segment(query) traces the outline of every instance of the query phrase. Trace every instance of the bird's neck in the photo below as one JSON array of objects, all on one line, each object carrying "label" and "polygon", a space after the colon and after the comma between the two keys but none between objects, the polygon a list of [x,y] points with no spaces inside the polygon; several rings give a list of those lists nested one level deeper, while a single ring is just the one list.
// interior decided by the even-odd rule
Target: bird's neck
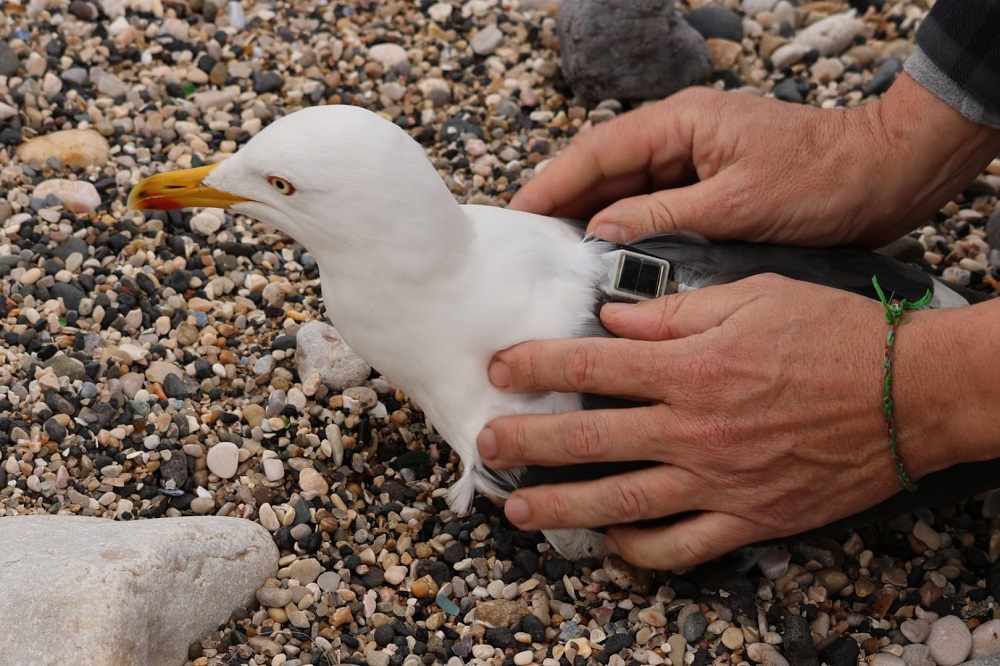
[{"label": "bird's neck", "polygon": [[[403,159],[375,179],[372,174],[354,173],[354,179],[338,182],[333,186],[350,195],[340,197],[336,210],[313,211],[312,219],[318,223],[300,228],[298,241],[311,250],[323,269],[335,274],[352,271],[352,280],[360,280],[364,274],[375,271],[393,280],[422,280],[433,274],[439,274],[463,259],[475,236],[475,230],[434,168],[424,157],[419,146],[403,144],[402,148],[416,152],[419,159]],[[385,186],[373,191],[372,182],[383,182]],[[328,223],[331,217],[337,217],[335,225]]]}]

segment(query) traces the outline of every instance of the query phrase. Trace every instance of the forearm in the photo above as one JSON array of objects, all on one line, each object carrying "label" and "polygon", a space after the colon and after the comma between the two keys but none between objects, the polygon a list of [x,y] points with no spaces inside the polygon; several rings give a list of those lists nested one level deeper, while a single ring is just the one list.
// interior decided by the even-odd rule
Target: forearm
[{"label": "forearm", "polygon": [[1000,383],[996,379],[1000,363],[1000,298],[969,307],[921,312],[912,314],[912,320],[899,328],[896,343],[894,382],[897,428],[904,460],[912,475],[918,478],[958,463],[982,461],[1000,457]]}]

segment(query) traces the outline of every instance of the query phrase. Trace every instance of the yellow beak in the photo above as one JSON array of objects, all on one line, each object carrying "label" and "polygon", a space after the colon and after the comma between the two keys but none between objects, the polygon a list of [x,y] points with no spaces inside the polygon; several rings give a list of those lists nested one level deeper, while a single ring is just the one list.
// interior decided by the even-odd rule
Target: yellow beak
[{"label": "yellow beak", "polygon": [[241,196],[222,191],[203,185],[202,181],[219,164],[214,164],[195,168],[158,174],[142,180],[132,190],[128,199],[128,208],[134,210],[174,210],[193,207],[208,207],[227,208],[234,204],[251,200]]}]

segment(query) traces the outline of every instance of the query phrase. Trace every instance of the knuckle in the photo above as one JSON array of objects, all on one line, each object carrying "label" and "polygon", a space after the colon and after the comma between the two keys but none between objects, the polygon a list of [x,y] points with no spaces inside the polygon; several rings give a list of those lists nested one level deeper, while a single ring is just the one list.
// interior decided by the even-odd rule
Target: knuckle
[{"label": "knuckle", "polygon": [[652,195],[647,195],[647,205],[645,209],[647,216],[645,231],[650,232],[669,230],[673,230],[678,228],[674,215],[670,209],[658,198]]},{"label": "knuckle", "polygon": [[624,523],[631,523],[642,519],[648,516],[649,504],[644,489],[633,480],[628,477],[624,477],[614,486],[609,497],[609,507],[615,522]]},{"label": "knuckle", "polygon": [[570,522],[570,512],[569,505],[561,495],[555,492],[548,492],[544,498],[543,505],[545,508],[545,514],[549,519],[550,523],[556,525],[568,525]]},{"label": "knuckle", "polygon": [[590,460],[599,459],[607,448],[608,436],[608,430],[603,418],[599,414],[588,412],[583,412],[570,428],[568,434],[568,447],[570,455],[583,460]]},{"label": "knuckle", "polygon": [[713,546],[700,531],[688,530],[680,530],[676,536],[675,547],[677,551],[678,567],[689,566],[701,563],[711,558],[713,554]]},{"label": "knuckle", "polygon": [[503,430],[497,432],[497,438],[503,440],[503,445],[498,447],[502,453],[502,457],[517,461],[524,460],[527,449],[527,442],[528,438],[527,427],[524,419],[513,419],[507,429],[507,437],[501,437],[504,433]]},{"label": "knuckle", "polygon": [[571,385],[582,391],[588,391],[593,385],[595,375],[601,361],[601,354],[593,344],[581,344],[572,352],[567,369],[567,378]]},{"label": "knuckle", "polygon": [[[532,345],[529,349],[520,368],[527,385],[523,388],[536,389],[542,386],[544,382],[544,368],[542,352],[541,348],[536,345]],[[512,373],[516,370],[512,364],[511,369]]]}]

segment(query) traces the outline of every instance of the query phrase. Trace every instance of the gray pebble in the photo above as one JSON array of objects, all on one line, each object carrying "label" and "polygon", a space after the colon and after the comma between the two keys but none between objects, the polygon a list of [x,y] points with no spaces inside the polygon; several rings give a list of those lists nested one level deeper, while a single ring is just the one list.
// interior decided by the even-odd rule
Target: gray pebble
[{"label": "gray pebble", "polygon": [[708,624],[706,616],[700,611],[696,611],[688,615],[685,621],[682,629],[682,633],[686,641],[690,644],[696,643],[704,634]]}]

